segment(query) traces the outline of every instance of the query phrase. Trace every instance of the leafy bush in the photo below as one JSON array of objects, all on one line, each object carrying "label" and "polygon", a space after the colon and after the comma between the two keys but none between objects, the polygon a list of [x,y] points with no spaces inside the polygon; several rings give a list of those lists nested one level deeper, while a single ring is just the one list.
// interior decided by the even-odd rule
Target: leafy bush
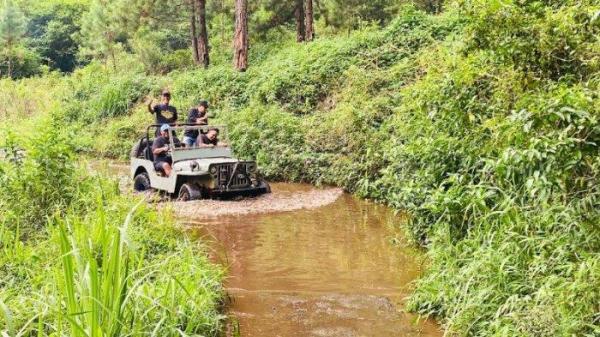
[{"label": "leafy bush", "polygon": [[65,336],[86,336],[90,333],[106,336],[139,335],[156,334],[162,336],[196,335],[219,336],[222,317],[220,313],[222,270],[210,263],[202,247],[175,230],[173,215],[167,210],[158,211],[140,199],[120,195],[116,182],[84,173],[87,167],[76,167],[71,144],[51,122],[45,127],[40,128],[30,144],[12,136],[4,141],[9,153],[19,146],[24,148],[26,155],[22,158],[9,157],[2,161],[2,193],[0,199],[0,288],[0,331],[8,335]]},{"label": "leafy bush", "polygon": [[[9,133],[4,146],[8,157],[0,163],[0,188],[3,192],[0,200],[4,209],[2,213],[4,220],[14,228],[18,227],[22,234],[31,234],[40,230],[50,216],[72,204],[77,193],[73,183],[75,179],[74,154],[72,145],[68,141],[69,135],[63,132],[58,123],[46,122],[46,127],[30,137],[30,144],[24,144]],[[26,153],[21,153],[26,145]]]},{"label": "leafy bush", "polygon": [[[426,276],[419,282],[409,308],[422,314],[443,317],[450,333],[481,335],[542,336],[595,335],[600,333],[597,311],[600,232],[594,227],[598,220],[598,135],[599,77],[597,65],[597,6],[591,4],[528,2],[501,6],[498,2],[470,1],[454,3],[450,11],[439,17],[426,17],[408,8],[382,35],[372,34],[364,55],[353,56],[337,52],[345,46],[357,46],[350,41],[303,47],[297,60],[291,51],[283,51],[253,83],[258,89],[257,104],[225,116],[234,129],[232,134],[237,151],[257,157],[269,175],[278,178],[337,184],[365,196],[383,201],[412,214],[408,229],[415,240],[428,247],[432,263]],[[300,119],[292,114],[312,112]],[[336,65],[327,61],[332,54]]]}]

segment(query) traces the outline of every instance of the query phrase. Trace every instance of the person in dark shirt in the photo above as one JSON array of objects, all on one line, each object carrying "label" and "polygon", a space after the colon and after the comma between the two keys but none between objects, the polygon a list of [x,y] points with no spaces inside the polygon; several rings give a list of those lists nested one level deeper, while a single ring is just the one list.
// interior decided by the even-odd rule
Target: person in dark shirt
[{"label": "person in dark shirt", "polygon": [[220,130],[216,129],[211,129],[205,134],[200,134],[197,140],[197,143],[198,147],[214,147],[218,145],[219,145],[218,135]]},{"label": "person in dark shirt", "polygon": [[[208,114],[207,116],[208,108],[208,101],[203,100],[199,103],[197,108],[193,108],[189,111],[188,116],[187,124],[206,125],[208,124]],[[183,143],[185,143],[187,147],[192,147],[196,142],[199,135],[199,130],[186,130],[184,134]]]},{"label": "person in dark shirt", "polygon": [[155,115],[155,122],[157,125],[168,124],[175,124],[178,118],[177,109],[173,106],[169,104],[171,99],[171,95],[169,91],[166,90],[162,92],[161,99],[161,103],[153,106],[152,106],[151,102],[148,106],[149,112]]},{"label": "person in dark shirt", "polygon": [[159,130],[160,134],[154,141],[152,145],[152,152],[154,156],[154,167],[157,172],[163,172],[167,177],[171,175],[172,169],[172,159],[169,153],[170,149],[170,134],[169,136],[170,126],[167,124],[163,124]]}]

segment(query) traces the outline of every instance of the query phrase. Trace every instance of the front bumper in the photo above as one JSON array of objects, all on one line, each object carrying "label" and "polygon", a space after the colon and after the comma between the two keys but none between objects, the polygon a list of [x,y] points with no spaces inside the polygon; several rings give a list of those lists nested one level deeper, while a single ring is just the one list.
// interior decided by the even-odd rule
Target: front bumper
[{"label": "front bumper", "polygon": [[252,187],[233,189],[213,189],[208,191],[209,197],[226,198],[241,196],[257,196],[271,192],[269,188],[264,186],[260,186],[258,187]]}]

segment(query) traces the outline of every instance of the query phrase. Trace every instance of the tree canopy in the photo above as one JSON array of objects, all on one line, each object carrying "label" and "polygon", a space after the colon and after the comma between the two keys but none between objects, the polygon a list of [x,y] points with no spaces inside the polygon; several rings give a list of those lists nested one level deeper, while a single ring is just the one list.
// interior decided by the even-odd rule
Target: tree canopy
[{"label": "tree canopy", "polygon": [[[1,76],[24,77],[39,74],[47,70],[71,72],[79,65],[84,65],[93,60],[98,60],[118,70],[120,54],[124,53],[132,55],[151,73],[164,73],[183,67],[191,67],[198,64],[207,65],[209,59],[224,63],[231,57],[235,18],[235,0],[174,0],[53,0],[45,1],[23,0],[4,0],[0,4],[0,44],[3,50],[0,61]],[[401,6],[407,3],[416,3],[424,9],[438,11],[440,0],[310,0],[256,0],[248,3],[247,12],[249,45],[262,42],[271,43],[292,38],[298,24],[304,36],[306,27],[310,30],[309,37],[302,36],[299,41],[311,40],[312,36],[329,35],[356,29],[366,25],[385,25],[396,15]],[[301,18],[297,12],[299,1],[302,6]],[[204,57],[200,60],[198,49]],[[303,9],[313,9],[305,13]]]}]

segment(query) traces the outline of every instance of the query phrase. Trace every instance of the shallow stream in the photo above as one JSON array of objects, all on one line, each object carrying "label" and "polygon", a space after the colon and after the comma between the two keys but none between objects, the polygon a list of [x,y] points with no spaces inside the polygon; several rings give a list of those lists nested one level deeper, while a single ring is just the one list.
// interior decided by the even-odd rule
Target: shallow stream
[{"label": "shallow stream", "polygon": [[[244,337],[337,336],[442,336],[440,329],[433,321],[416,321],[416,316],[403,312],[403,304],[410,291],[410,283],[420,275],[423,257],[407,244],[399,229],[403,220],[389,208],[355,198],[336,189],[317,189],[308,185],[292,184],[272,184],[273,193],[258,198],[233,201],[218,201],[208,200],[185,203],[172,203],[175,212],[192,233],[209,242],[212,258],[229,269],[225,286],[229,296],[229,313],[239,325],[239,334]],[[127,188],[127,165],[104,165],[95,168],[120,177],[122,188]]]},{"label": "shallow stream", "polygon": [[[270,336],[441,336],[440,330],[431,322],[415,323],[415,316],[402,312],[404,298],[409,294],[409,283],[421,273],[422,257],[407,245],[398,229],[401,218],[386,207],[359,200],[341,192],[338,198],[326,205],[284,212],[262,213],[229,216],[189,218],[185,220],[197,234],[211,243],[214,259],[228,267],[230,275],[225,285],[231,298],[230,310],[239,322],[241,336],[249,337]],[[272,198],[287,199],[297,195],[299,204],[306,203],[304,196],[315,191],[312,187],[292,184],[274,184]]]}]

